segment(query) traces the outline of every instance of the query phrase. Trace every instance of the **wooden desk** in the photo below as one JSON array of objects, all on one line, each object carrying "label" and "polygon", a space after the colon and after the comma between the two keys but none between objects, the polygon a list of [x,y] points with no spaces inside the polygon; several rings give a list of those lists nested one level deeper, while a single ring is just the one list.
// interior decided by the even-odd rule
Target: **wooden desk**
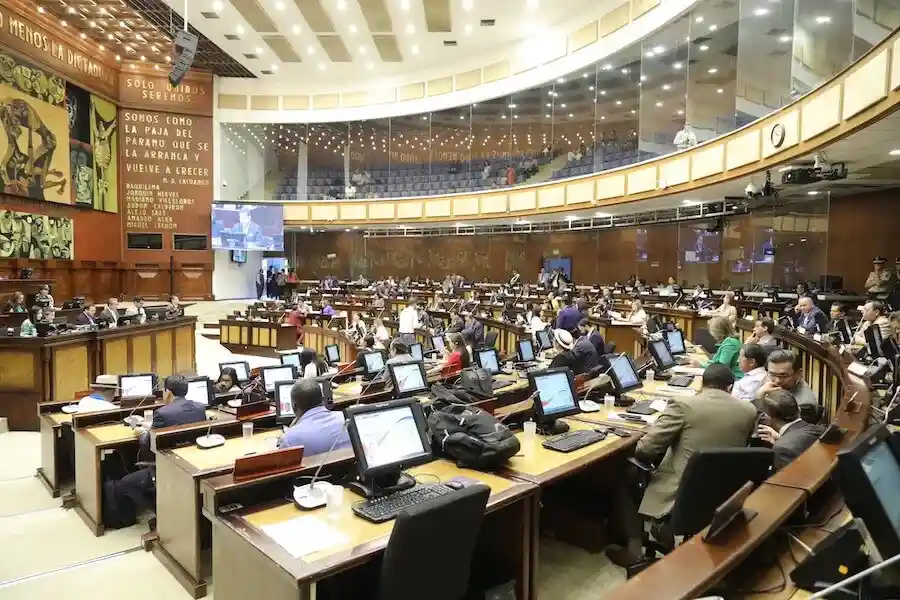
[{"label": "wooden desk", "polygon": [[[361,499],[345,489],[343,507],[335,519],[327,519],[323,511],[302,514],[292,503],[280,499],[224,514],[211,515],[213,526],[213,568],[216,575],[216,600],[228,600],[262,596],[269,600],[314,599],[317,586],[374,559],[382,553],[387,544],[394,521],[374,524],[355,516],[351,510],[351,504]],[[456,476],[466,476],[477,480],[492,488],[474,562],[475,570],[487,568],[506,572],[517,581],[516,597],[531,600],[536,596],[533,559],[536,554],[537,518],[537,488],[530,484],[486,473],[459,468],[447,461],[440,460],[409,470],[412,475],[434,475],[444,482]],[[324,520],[346,537],[346,543],[296,559],[264,533],[262,527],[283,522],[301,516],[310,516]]]},{"label": "wooden desk", "polygon": [[104,330],[67,334],[42,338],[0,337],[0,414],[9,417],[9,429],[38,431],[39,427],[37,404],[43,402],[71,400],[76,392],[87,389],[99,374],[125,374],[135,372],[153,372],[162,377],[175,373],[195,373],[195,317],[182,317],[176,319]]},{"label": "wooden desk", "polygon": [[74,480],[74,441],[71,427],[72,415],[61,412],[61,408],[68,402],[44,403],[38,405],[41,443],[41,465],[37,470],[37,476],[54,498],[59,497],[61,492],[61,487],[71,484]]},{"label": "wooden desk", "polygon": [[295,326],[267,321],[227,318],[219,321],[220,331],[220,341],[223,346],[235,353],[271,357],[277,357],[279,351],[297,350],[297,331]]},{"label": "wooden desk", "polygon": [[335,344],[338,346],[341,360],[342,363],[350,363],[356,360],[357,350],[357,344],[341,331],[317,327],[308,326],[304,326],[304,347],[312,348],[321,356],[325,357],[325,346]]}]

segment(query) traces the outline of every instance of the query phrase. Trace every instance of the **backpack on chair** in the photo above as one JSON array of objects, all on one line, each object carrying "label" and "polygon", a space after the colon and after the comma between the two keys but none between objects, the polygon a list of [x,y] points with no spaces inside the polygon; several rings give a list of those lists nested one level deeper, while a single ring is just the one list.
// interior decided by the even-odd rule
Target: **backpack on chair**
[{"label": "backpack on chair", "polygon": [[455,461],[459,467],[486,471],[495,470],[501,467],[520,450],[520,443],[510,429],[490,414],[479,408],[463,404],[451,403],[440,403],[427,418],[429,434],[434,452]]}]

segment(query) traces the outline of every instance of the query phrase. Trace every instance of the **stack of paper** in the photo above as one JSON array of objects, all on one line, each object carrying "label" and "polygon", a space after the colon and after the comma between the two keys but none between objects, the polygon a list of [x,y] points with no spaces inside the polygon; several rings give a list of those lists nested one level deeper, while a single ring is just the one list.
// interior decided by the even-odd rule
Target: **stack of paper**
[{"label": "stack of paper", "polygon": [[264,533],[281,546],[295,558],[299,558],[303,556],[345,544],[349,541],[347,537],[320,519],[314,516],[300,516],[278,524],[261,526]]}]

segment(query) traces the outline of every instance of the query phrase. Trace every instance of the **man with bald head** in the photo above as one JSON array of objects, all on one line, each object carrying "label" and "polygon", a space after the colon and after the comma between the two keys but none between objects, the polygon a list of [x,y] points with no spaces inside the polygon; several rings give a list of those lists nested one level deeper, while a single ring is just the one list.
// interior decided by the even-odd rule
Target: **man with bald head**
[{"label": "man with bald head", "polygon": [[803,329],[805,333],[823,333],[827,331],[829,320],[822,310],[817,307],[809,296],[803,296],[799,298],[797,306],[798,313],[797,322],[797,327]]},{"label": "man with bald head", "polygon": [[349,447],[350,442],[341,411],[331,411],[325,406],[321,385],[331,385],[328,381],[321,383],[314,379],[298,379],[291,388],[291,401],[295,417],[291,425],[277,442],[279,448],[304,446],[304,455],[313,455],[327,452],[332,448],[340,448]]}]

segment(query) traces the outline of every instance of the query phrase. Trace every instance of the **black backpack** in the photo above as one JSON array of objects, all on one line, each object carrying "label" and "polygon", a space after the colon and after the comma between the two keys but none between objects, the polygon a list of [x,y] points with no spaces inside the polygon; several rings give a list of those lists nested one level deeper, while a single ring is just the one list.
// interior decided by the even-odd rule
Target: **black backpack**
[{"label": "black backpack", "polygon": [[495,470],[501,467],[521,449],[519,441],[507,426],[482,409],[470,405],[451,403],[440,403],[429,416],[427,422],[432,445],[434,452],[455,461],[459,467],[486,471]]}]

